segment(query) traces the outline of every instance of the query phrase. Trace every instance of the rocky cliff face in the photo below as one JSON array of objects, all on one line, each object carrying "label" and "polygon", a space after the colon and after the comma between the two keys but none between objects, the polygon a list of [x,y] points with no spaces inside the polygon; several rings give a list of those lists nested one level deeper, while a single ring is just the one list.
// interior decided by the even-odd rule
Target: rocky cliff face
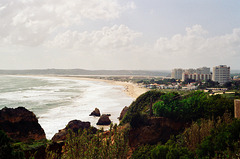
[{"label": "rocky cliff face", "polygon": [[121,112],[119,118],[117,119],[121,120],[122,120],[122,119],[126,113],[128,111],[129,107],[125,106]]},{"label": "rocky cliff face", "polygon": [[[63,129],[59,130],[59,132],[54,135],[52,139],[52,141],[56,142],[58,141],[62,141],[66,140],[66,135],[67,137],[68,131],[69,129],[76,133],[81,129],[81,130],[86,129],[87,129],[91,128],[90,122],[83,122],[79,120],[73,120],[69,122],[67,126]],[[95,134],[97,130],[96,128],[92,128],[93,129],[95,130],[92,130]]]},{"label": "rocky cliff face", "polygon": [[33,112],[30,111],[23,107],[19,107],[15,109],[11,108],[4,108],[1,110],[0,111],[0,129],[1,129],[6,132],[7,135],[13,139],[21,141],[25,141],[31,139],[38,140],[42,139],[46,139],[45,133],[44,131],[38,122],[38,120]]},{"label": "rocky cliff face", "polygon": [[161,117],[153,117],[155,118],[150,118],[147,125],[140,126],[139,128],[131,129],[129,133],[129,143],[131,147],[137,147],[138,145],[147,144],[155,144],[159,142],[164,143],[169,139],[171,135],[175,135],[177,134],[184,129],[186,125],[185,123],[177,122],[167,118]]}]

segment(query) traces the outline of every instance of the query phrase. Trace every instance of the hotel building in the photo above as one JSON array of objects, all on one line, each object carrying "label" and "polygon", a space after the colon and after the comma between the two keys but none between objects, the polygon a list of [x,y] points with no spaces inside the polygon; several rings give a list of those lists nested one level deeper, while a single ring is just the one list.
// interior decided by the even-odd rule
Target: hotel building
[{"label": "hotel building", "polygon": [[172,75],[171,77],[175,79],[179,79],[183,81],[187,79],[194,79],[196,81],[212,79],[212,74],[211,76],[210,68],[206,67],[201,67],[203,68],[191,69],[193,68],[188,69],[184,69],[186,70],[180,68],[176,69],[173,69],[172,71]]},{"label": "hotel building", "polygon": [[230,81],[230,67],[228,67],[225,65],[221,65],[213,67],[213,73],[212,80],[217,82],[222,85],[225,83]]}]

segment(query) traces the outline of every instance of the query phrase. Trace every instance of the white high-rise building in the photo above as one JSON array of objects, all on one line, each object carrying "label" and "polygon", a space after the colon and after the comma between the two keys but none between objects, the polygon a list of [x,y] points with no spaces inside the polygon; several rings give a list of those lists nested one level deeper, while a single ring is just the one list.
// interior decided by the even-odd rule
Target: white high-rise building
[{"label": "white high-rise building", "polygon": [[175,79],[180,79],[181,81],[182,77],[182,72],[183,74],[184,70],[180,68],[176,68],[172,70],[172,72],[171,77]]},{"label": "white high-rise building", "polygon": [[212,80],[217,82],[222,85],[227,82],[230,81],[230,67],[228,67],[225,65],[221,65],[213,67],[213,71]]}]

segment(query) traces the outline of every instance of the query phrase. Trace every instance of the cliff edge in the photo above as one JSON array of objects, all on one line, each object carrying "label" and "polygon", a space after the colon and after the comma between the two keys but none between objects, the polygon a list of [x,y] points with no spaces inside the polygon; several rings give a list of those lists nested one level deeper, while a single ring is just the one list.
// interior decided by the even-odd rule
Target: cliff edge
[{"label": "cliff edge", "polygon": [[1,110],[0,111],[0,129],[4,131],[9,137],[15,140],[22,141],[26,141],[31,139],[36,140],[46,139],[46,137],[45,133],[43,129],[38,122],[36,115],[32,112],[23,107],[13,108],[6,108],[6,107]]}]

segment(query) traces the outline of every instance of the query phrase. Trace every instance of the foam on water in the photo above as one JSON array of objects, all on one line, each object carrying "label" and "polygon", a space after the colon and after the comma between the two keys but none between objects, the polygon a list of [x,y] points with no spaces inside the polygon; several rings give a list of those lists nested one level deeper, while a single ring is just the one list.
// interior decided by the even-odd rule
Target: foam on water
[{"label": "foam on water", "polygon": [[88,116],[95,107],[100,109],[101,113],[108,113],[112,115],[110,118],[114,123],[118,123],[117,117],[119,116],[120,112],[125,105],[129,105],[133,99],[129,97],[121,90],[125,89],[121,86],[116,86],[108,84],[104,82],[80,80],[66,79],[51,77],[41,77],[7,76],[0,76],[0,110],[4,107],[10,107],[15,108],[19,106],[23,106],[32,111],[39,117],[39,122],[45,131],[47,138],[50,139],[60,129],[64,128],[70,120],[77,119],[84,121],[90,121],[92,126],[96,126],[96,123],[99,117],[94,117]]}]

